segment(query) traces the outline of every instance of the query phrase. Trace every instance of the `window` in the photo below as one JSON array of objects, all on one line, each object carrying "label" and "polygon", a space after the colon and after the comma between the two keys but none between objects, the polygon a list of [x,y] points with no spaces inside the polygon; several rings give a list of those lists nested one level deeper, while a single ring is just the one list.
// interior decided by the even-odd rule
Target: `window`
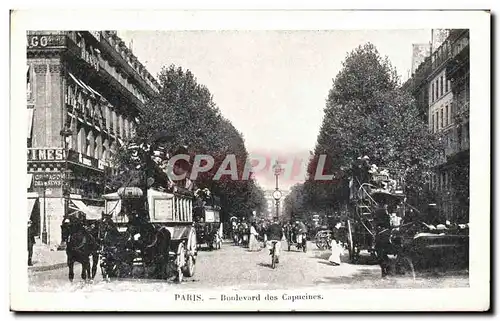
[{"label": "window", "polygon": [[86,139],[85,130],[81,125],[78,131],[77,150],[80,153],[85,153],[86,151]]},{"label": "window", "polygon": [[434,128],[434,116],[432,115],[431,114],[429,123],[429,127],[433,132]]},{"label": "window", "polygon": [[450,81],[449,80],[445,80],[445,92],[448,92],[449,90],[449,83]]},{"label": "window", "polygon": [[440,130],[439,129],[439,113],[437,110],[435,114],[436,118],[436,131]]},{"label": "window", "polygon": [[431,102],[435,101],[434,100],[434,83],[432,83],[431,86]]},{"label": "window", "polygon": [[85,154],[88,156],[93,157],[94,155],[94,144],[95,144],[93,132],[90,129],[86,137],[86,149]]},{"label": "window", "polygon": [[443,89],[444,89],[443,84],[444,80],[443,82],[443,76],[441,76],[440,89],[440,96],[442,96],[444,94]]},{"label": "window", "polygon": [[27,98],[30,99],[31,99],[32,93],[30,71],[30,67],[31,66],[27,65]]},{"label": "window", "polygon": [[445,107],[445,126],[448,126],[449,125],[448,106],[447,104]]},{"label": "window", "polygon": [[436,81],[436,86],[435,90],[436,96],[436,101],[439,97],[439,77]]},{"label": "window", "polygon": [[443,111],[441,108],[440,114],[441,118],[440,119],[440,125],[442,129],[444,127],[443,116]]}]

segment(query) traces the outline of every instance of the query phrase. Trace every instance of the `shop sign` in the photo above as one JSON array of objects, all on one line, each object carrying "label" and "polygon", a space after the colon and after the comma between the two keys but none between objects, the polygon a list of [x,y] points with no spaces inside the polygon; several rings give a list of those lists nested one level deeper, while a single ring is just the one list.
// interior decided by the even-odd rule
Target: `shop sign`
[{"label": "shop sign", "polygon": [[63,178],[63,173],[35,173],[33,176],[33,183],[34,187],[44,187],[42,186],[51,187],[58,187],[62,186]]},{"label": "shop sign", "polygon": [[80,153],[79,156],[79,162],[85,165],[93,167],[91,166],[93,166],[92,161],[92,159],[87,157]]},{"label": "shop sign", "polygon": [[63,149],[51,148],[30,148],[27,152],[27,157],[28,161],[48,161],[57,160],[55,161],[64,160],[65,158],[64,151]]},{"label": "shop sign", "polygon": [[98,168],[104,170],[105,168],[105,166],[110,166],[107,164],[108,163],[102,160],[98,160]]},{"label": "shop sign", "polygon": [[30,48],[43,48],[58,47],[65,46],[65,36],[63,35],[28,35],[27,38],[27,47]]}]

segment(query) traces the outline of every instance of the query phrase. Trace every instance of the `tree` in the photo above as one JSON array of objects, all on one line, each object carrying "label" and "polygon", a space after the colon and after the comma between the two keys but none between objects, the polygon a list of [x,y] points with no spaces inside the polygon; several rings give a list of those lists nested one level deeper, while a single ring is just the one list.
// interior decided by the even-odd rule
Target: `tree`
[{"label": "tree", "polygon": [[[417,197],[423,193],[441,144],[437,136],[429,132],[426,124],[419,116],[419,111],[412,96],[400,88],[396,71],[387,58],[382,58],[375,47],[369,43],[357,48],[347,55],[343,68],[335,78],[327,99],[324,115],[313,157],[308,167],[309,180],[306,184],[307,198],[309,204],[324,204],[324,207],[338,205],[347,200],[346,183],[350,174],[349,169],[356,158],[365,155],[370,156],[370,162],[391,169],[392,175],[405,177],[406,191],[413,197]],[[319,182],[314,180],[319,156],[324,154],[327,158],[325,172],[335,174],[335,180],[331,182]]]},{"label": "tree", "polygon": [[[212,95],[206,87],[197,83],[196,79],[192,73],[172,65],[163,68],[159,75],[160,89],[158,97],[148,102],[142,112],[133,140],[137,142],[151,142],[160,134],[164,133],[169,137],[163,144],[168,152],[182,145],[187,146],[192,160],[196,154],[211,155],[215,160],[215,165],[210,171],[198,174],[195,183],[199,188],[208,188],[221,199],[221,216],[227,219],[231,215],[242,216],[249,216],[253,209],[262,206],[263,193],[253,181],[242,180],[241,176],[248,154],[244,144],[244,139],[231,122],[223,117],[213,100]],[[224,176],[219,180],[214,180],[214,175],[224,159],[228,155],[235,155],[237,161],[238,175],[238,180],[231,180],[229,176]],[[124,148],[117,154],[116,162],[123,173],[131,173],[125,169],[131,167],[128,163],[129,156]],[[122,183],[129,178],[120,178],[117,182]]]}]

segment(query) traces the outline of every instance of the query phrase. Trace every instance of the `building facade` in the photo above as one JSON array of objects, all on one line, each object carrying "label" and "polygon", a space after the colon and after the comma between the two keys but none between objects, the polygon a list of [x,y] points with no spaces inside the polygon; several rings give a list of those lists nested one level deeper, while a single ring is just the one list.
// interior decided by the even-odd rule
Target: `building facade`
[{"label": "building facade", "polygon": [[159,93],[159,84],[127,47],[114,31],[28,31],[27,36],[27,88],[28,130],[27,134],[28,212],[38,234],[44,243],[55,246],[61,242],[60,225],[64,216],[76,211],[84,212],[88,218],[100,217],[103,204],[101,197],[104,191],[104,181],[113,168],[111,161],[118,148],[132,137],[141,112],[147,100]]},{"label": "building facade", "polygon": [[430,190],[434,194],[442,215],[442,219],[466,222],[469,218],[469,99],[470,95],[469,80],[469,30],[456,29],[447,31],[446,38],[440,44],[420,65],[410,80],[402,86],[412,93],[420,110],[427,121],[429,130],[438,135],[441,140],[443,148],[438,155],[433,174],[430,178]]}]

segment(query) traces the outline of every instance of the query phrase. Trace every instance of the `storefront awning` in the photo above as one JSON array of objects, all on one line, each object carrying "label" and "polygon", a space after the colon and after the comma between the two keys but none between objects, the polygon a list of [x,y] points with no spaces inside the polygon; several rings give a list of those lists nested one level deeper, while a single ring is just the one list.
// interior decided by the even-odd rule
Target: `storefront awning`
[{"label": "storefront awning", "polygon": [[92,210],[85,204],[80,200],[71,199],[70,209],[84,213],[87,219],[93,220],[102,218],[100,214]]},{"label": "storefront awning", "polygon": [[27,201],[27,207],[28,219],[30,219],[33,209],[35,204],[38,199],[39,198],[28,198]]},{"label": "storefront awning", "polygon": [[27,174],[27,189],[31,188],[32,183],[33,179],[33,174]]},{"label": "storefront awning", "polygon": [[27,133],[27,138],[31,138],[32,129],[33,121],[34,112],[34,108],[29,108],[27,109],[28,115],[27,114],[28,120],[27,118],[28,122]]},{"label": "storefront awning", "polygon": [[100,94],[89,86],[90,85],[85,84],[82,80],[77,79],[72,73],[69,73],[70,77],[75,81],[75,83],[84,89],[98,96],[98,97],[102,97],[101,94]]}]

